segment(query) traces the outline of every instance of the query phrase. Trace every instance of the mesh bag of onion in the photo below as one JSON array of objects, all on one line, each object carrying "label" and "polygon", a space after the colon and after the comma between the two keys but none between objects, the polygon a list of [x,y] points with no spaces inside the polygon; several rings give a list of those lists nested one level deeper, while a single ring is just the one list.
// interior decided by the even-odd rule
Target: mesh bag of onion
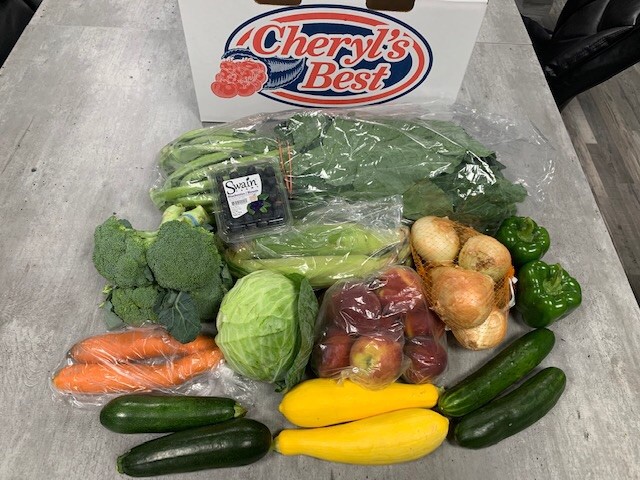
[{"label": "mesh bag of onion", "polygon": [[423,280],[425,295],[428,305],[443,321],[463,347],[474,350],[493,348],[503,341],[507,333],[509,308],[513,297],[512,286],[515,272],[508,249],[493,237],[480,233],[472,228],[444,217],[429,216],[418,219],[413,225],[411,231],[411,248],[416,270]]}]

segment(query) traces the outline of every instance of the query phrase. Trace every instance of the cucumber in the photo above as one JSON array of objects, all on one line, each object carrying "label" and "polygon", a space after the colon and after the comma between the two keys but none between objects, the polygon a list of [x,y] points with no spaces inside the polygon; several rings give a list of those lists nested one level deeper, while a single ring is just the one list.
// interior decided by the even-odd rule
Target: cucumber
[{"label": "cucumber", "polygon": [[508,346],[478,370],[456,385],[449,389],[439,398],[438,407],[442,414],[452,417],[459,417],[469,413],[486,404],[516,382],[523,378],[537,366],[551,351],[555,342],[555,336],[551,330],[541,328],[527,333]]},{"label": "cucumber", "polygon": [[218,423],[244,415],[246,410],[232,399],[219,397],[151,395],[142,394],[140,395],[123,395],[112,400],[103,407],[100,413],[100,421],[107,429],[119,433],[162,433],[178,431],[196,427]]},{"label": "cucumber", "polygon": [[268,428],[260,422],[245,418],[238,418],[221,423],[173,433],[138,445],[116,459],[118,472],[135,477],[142,477],[189,472],[207,469],[241,466],[256,462],[269,452],[272,442],[272,436]]},{"label": "cucumber", "polygon": [[566,376],[560,368],[549,367],[542,370],[510,393],[463,417],[454,429],[454,439],[460,446],[475,449],[483,448],[494,444],[525,429],[546,415],[558,401],[564,390],[566,382]]}]

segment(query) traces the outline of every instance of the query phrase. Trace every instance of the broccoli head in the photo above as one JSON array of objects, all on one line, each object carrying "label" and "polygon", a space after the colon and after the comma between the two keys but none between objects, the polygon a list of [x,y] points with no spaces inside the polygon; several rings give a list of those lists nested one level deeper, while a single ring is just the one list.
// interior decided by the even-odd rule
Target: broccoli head
[{"label": "broccoli head", "polygon": [[[93,262],[98,272],[113,285],[130,288],[150,285],[154,282],[153,275],[147,264],[146,255],[147,248],[156,239],[157,231],[149,232],[134,229],[128,221],[112,216],[96,228],[94,234],[94,241]],[[181,206],[172,206],[165,211],[162,218],[162,223],[178,219],[187,222],[198,222],[201,218],[196,214],[190,214]]]},{"label": "broccoli head", "polygon": [[223,296],[231,286],[232,281],[218,251],[218,242],[214,234],[202,226],[209,221],[206,211],[200,206],[186,212],[182,206],[172,206],[165,211],[160,228],[155,232],[145,232],[134,230],[127,221],[111,217],[95,230],[94,263],[97,269],[111,284],[105,292],[108,296],[105,305],[108,321],[117,322],[113,314],[126,323],[135,326],[150,322],[163,324],[175,338],[183,342],[191,341],[200,330],[200,321],[210,321],[215,318]]},{"label": "broccoli head", "polygon": [[207,287],[212,287],[221,283],[222,262],[214,235],[204,228],[181,222],[173,221],[162,224],[155,240],[147,250],[146,259],[156,281],[161,287],[180,291],[191,292]]},{"label": "broccoli head", "polygon": [[129,222],[112,216],[95,229],[94,238],[93,263],[98,272],[111,283],[123,287],[135,287],[151,285],[153,277],[146,260],[146,249],[155,237],[155,233],[151,233],[134,230]]},{"label": "broccoli head", "polygon": [[111,292],[111,302],[114,313],[123,320],[122,321],[132,326],[140,326],[149,322],[155,323],[158,319],[158,314],[154,311],[154,307],[159,304],[166,293],[166,291],[156,285],[151,285],[135,288],[124,288],[116,287]]}]

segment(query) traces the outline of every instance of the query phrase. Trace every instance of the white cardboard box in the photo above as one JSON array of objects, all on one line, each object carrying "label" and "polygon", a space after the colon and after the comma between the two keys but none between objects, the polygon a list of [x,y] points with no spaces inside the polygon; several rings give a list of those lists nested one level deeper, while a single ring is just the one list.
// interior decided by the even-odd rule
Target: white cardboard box
[{"label": "white cardboard box", "polygon": [[333,0],[330,4],[322,1],[303,0],[300,6],[263,5],[251,0],[179,0],[179,4],[201,119],[205,121],[228,121],[260,112],[274,112],[297,107],[321,108],[330,107],[350,108],[391,102],[414,103],[436,99],[451,101],[456,99],[487,5],[487,0],[415,0],[414,8],[408,12],[367,10],[364,0]]}]

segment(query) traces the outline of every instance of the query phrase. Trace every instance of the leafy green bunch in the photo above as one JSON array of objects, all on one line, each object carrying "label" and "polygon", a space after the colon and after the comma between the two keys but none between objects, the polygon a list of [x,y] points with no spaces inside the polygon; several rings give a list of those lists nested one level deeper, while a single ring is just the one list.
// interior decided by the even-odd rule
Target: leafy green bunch
[{"label": "leafy green bunch", "polygon": [[111,328],[124,323],[134,327],[149,322],[162,324],[178,340],[185,343],[195,339],[201,328],[201,322],[214,320],[223,297],[231,286],[232,280],[220,255],[215,237],[206,227],[210,218],[201,206],[188,211],[181,205],[174,205],[165,210],[158,230],[152,232],[137,230],[126,220],[112,216],[95,229],[94,238],[93,263],[97,270],[109,283],[105,288],[106,299],[102,306],[107,313],[107,323]]},{"label": "leafy green bunch", "polygon": [[278,123],[267,121],[256,130],[239,129],[231,130],[224,126],[187,132],[161,150],[158,165],[165,179],[163,184],[151,189],[150,196],[155,205],[162,210],[173,204],[200,205],[210,210],[214,202],[208,174],[216,164],[229,161],[244,162],[266,157],[281,159],[284,151],[287,156],[286,174],[291,181],[291,210],[296,219],[338,197],[352,201],[380,200],[397,195],[403,196],[403,216],[411,221],[427,215],[445,216],[473,227],[484,233],[495,233],[502,220],[516,213],[516,205],[526,199],[527,192],[523,185],[510,181],[504,174],[505,166],[497,158],[497,154],[468,134],[461,126],[449,121],[426,119],[405,120],[392,117],[360,119],[350,115],[338,115],[321,112],[299,112]]}]

